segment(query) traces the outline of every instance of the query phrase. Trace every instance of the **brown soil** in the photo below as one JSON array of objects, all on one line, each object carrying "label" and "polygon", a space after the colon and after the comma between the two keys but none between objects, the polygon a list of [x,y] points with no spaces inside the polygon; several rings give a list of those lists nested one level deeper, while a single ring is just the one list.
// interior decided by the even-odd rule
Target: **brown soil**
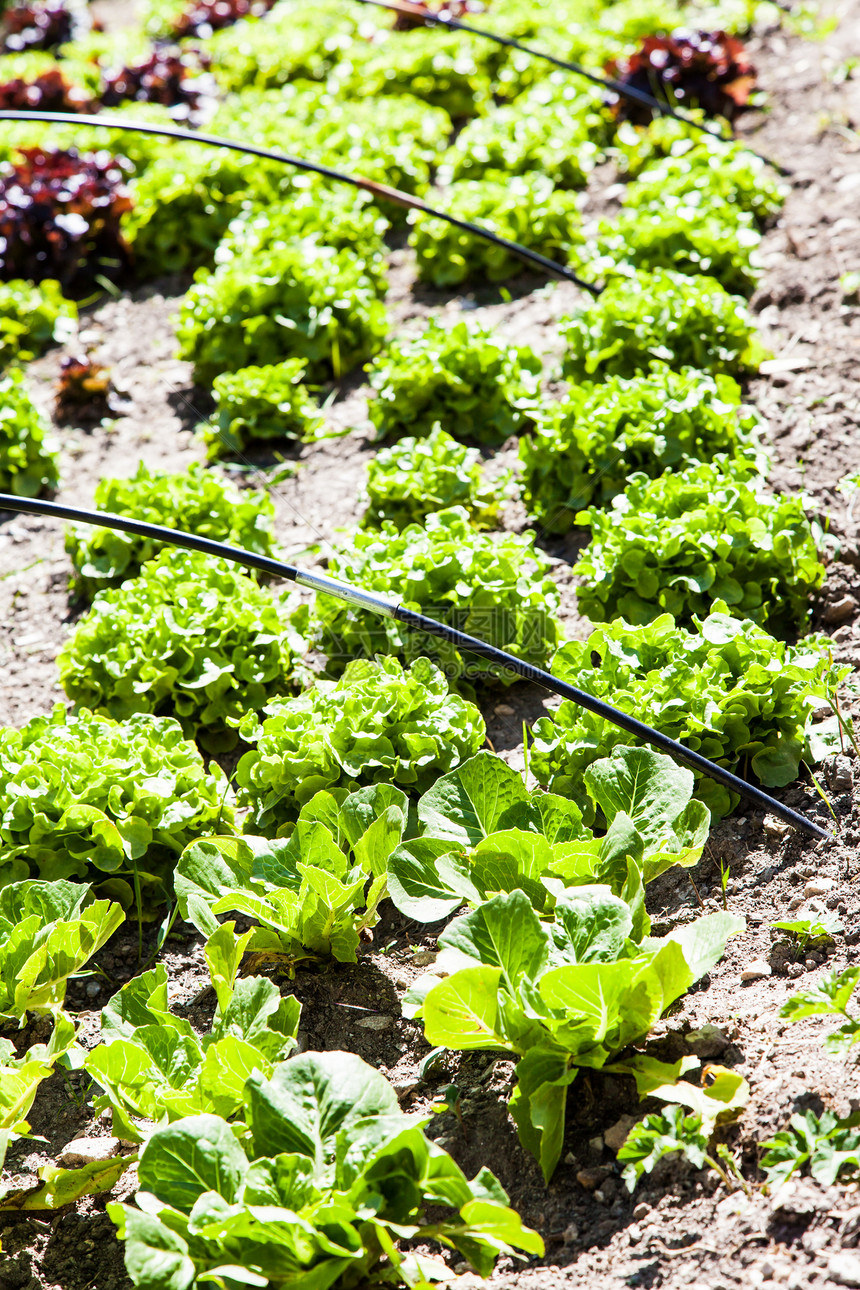
[{"label": "brown soil", "polygon": [[[839,911],[846,929],[825,958],[830,967],[857,961],[860,938],[860,769],[851,748],[824,767],[824,784],[836,821],[837,841],[816,845],[751,811],[715,829],[704,858],[691,874],[666,874],[651,895],[653,917],[677,923],[721,906],[720,865],[731,864],[728,907],[747,916],[748,931],[731,942],[725,960],[659,1024],[654,1049],[666,1058],[688,1052],[735,1067],[749,1080],[753,1097],[741,1123],[726,1138],[752,1189],[728,1194],[714,1174],[663,1166],[629,1197],[602,1135],[637,1105],[627,1081],[596,1073],[581,1075],[571,1089],[564,1159],[549,1189],[519,1145],[506,1108],[512,1065],[481,1055],[450,1055],[431,1083],[419,1081],[417,1065],[427,1050],[419,1026],[401,1019],[399,1000],[434,945],[433,932],[389,911],[360,965],[310,968],[282,986],[303,999],[303,1042],[311,1049],[351,1048],[391,1077],[409,1108],[428,1107],[436,1086],[454,1081],[462,1093],[462,1118],[438,1116],[429,1130],[470,1172],[489,1161],[527,1221],[546,1235],[547,1258],[525,1269],[503,1260],[492,1282],[499,1287],[628,1286],[683,1288],[860,1286],[860,1202],[856,1183],[827,1189],[803,1179],[774,1198],[755,1182],[759,1145],[798,1109],[832,1107],[841,1113],[860,1108],[857,1067],[823,1054],[826,1019],[785,1027],[776,1014],[797,983],[814,977],[825,955],[796,960],[768,925],[798,907],[810,880],[831,879],[821,906]],[[860,9],[849,0],[838,9],[839,29],[815,44],[774,29],[751,41],[769,111],[744,117],[739,129],[758,149],[792,167],[792,191],[782,216],[765,240],[767,272],[754,302],[763,338],[775,357],[748,391],[767,421],[777,490],[805,490],[827,533],[828,577],[815,614],[841,661],[860,662],[860,523],[835,485],[860,465],[860,308],[843,304],[837,278],[860,264],[860,80],[835,76],[847,57],[860,55]],[[175,354],[169,318],[186,283],[166,280],[89,311],[80,338],[108,366],[130,402],[129,414],[95,428],[61,426],[63,500],[88,504],[100,476],[131,474],[141,456],[151,467],[178,468],[202,456],[191,430],[209,409]],[[18,725],[61,699],[54,658],[72,624],[62,532],[50,521],[19,516],[0,521],[0,722]],[[301,451],[296,477],[273,486],[280,544],[302,564],[324,559],[332,541],[360,519],[363,470],[371,453],[364,391],[354,384],[332,405],[331,419],[351,433]],[[121,1253],[100,1197],[53,1216],[0,1214],[0,1290],[127,1290]],[[400,326],[441,307],[451,315],[476,309],[502,333],[551,356],[559,351],[554,321],[578,300],[574,288],[522,280],[508,303],[489,293],[455,299],[413,290],[409,253],[395,252],[391,309]],[[106,1120],[94,1120],[82,1077],[58,1075],[44,1086],[31,1115],[33,1130],[48,1141],[17,1143],[6,1164],[21,1185],[77,1135],[109,1132]],[[99,958],[109,983],[75,984],[68,1005],[80,1010],[84,1043],[96,1042],[98,1010],[114,987],[138,971],[137,930],[123,929]],[[180,927],[163,956],[175,987],[174,1006],[206,1021],[205,969],[198,937]],[[491,702],[486,713],[492,746],[521,766],[522,721],[539,715],[543,697],[522,686]],[[583,634],[568,564],[580,539],[550,543],[569,632]],[[40,397],[50,411],[60,350],[32,365]],[[796,785],[785,800],[827,823],[827,808],[811,786]],[[743,967],[761,956],[770,960],[772,976],[741,985]],[[504,517],[509,528],[525,527],[522,509],[511,504]],[[690,1035],[708,1023],[720,1029],[707,1045]],[[588,1168],[600,1170],[590,1191],[577,1177]],[[120,4],[101,1],[114,20]]]}]

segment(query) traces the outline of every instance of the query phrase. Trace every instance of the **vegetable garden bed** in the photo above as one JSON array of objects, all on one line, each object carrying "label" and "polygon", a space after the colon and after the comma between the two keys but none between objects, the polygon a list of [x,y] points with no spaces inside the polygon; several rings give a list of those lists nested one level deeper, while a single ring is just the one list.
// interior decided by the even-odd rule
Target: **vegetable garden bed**
[{"label": "vegetable garden bed", "polygon": [[[860,769],[850,740],[803,745],[802,725],[825,708],[821,689],[860,663],[860,531],[845,478],[858,470],[860,308],[849,280],[860,269],[860,21],[850,5],[828,9],[804,32],[763,6],[747,43],[768,111],[740,117],[739,137],[792,168],[780,213],[757,167],[734,163],[745,232],[766,221],[755,264],[708,224],[709,248],[732,290],[750,295],[750,320],[701,339],[690,233],[632,238],[630,270],[689,301],[689,317],[659,358],[677,369],[708,369],[700,384],[641,366],[630,330],[597,371],[588,337],[618,340],[623,308],[584,326],[564,321],[593,305],[569,283],[548,283],[426,221],[385,231],[374,208],[301,189],[291,215],[273,218],[279,179],[269,168],[178,153],[198,176],[196,190],[169,189],[163,161],[140,184],[131,217],[143,282],[80,302],[77,336],[27,363],[13,422],[35,427],[20,490],[32,490],[46,442],[58,444],[59,498],[88,507],[101,479],[127,478],[144,462],[149,472],[188,472],[163,515],[174,524],[206,506],[212,535],[405,595],[401,582],[426,610],[536,661],[550,661],[563,633],[556,672],[573,681],[621,632],[614,619],[632,622],[624,662],[605,668],[620,687],[635,653],[659,658],[660,679],[629,681],[634,712],[645,720],[682,697],[668,730],[744,773],[836,833],[820,845],[737,806],[708,830],[702,807],[687,808],[693,777],[615,746],[526,685],[493,685],[454,651],[416,661],[430,646],[325,599],[268,589],[213,566],[204,593],[194,560],[132,549],[39,519],[0,514],[0,879],[98,880],[63,1007],[77,1021],[79,1057],[48,1075],[10,1147],[0,1188],[0,1290],[130,1290],[117,1237],[120,1202],[159,1188],[164,1158],[206,1138],[224,1170],[256,1184],[274,1151],[306,1151],[289,1080],[366,1100],[367,1113],[427,1118],[426,1135],[472,1179],[489,1165],[537,1241],[501,1205],[486,1178],[471,1193],[449,1184],[486,1236],[494,1216],[504,1251],[490,1279],[495,1286],[860,1285],[857,1206],[859,1132],[817,1117],[858,1112],[857,1065],[846,1046],[824,1044],[845,1017],[781,1014],[830,972],[858,969]],[[345,127],[339,114],[362,80],[361,144],[343,166],[408,189],[441,162],[441,188],[430,195],[468,218],[489,219],[500,195],[483,176],[507,158],[508,234],[525,241],[522,210],[538,202],[551,149],[529,125],[541,103],[589,92],[559,72],[534,86],[529,62],[483,63],[471,39],[456,67],[446,32],[404,32],[396,58],[384,44],[319,88],[335,57],[311,21],[298,23],[286,60],[243,50],[240,24],[213,37],[213,76],[245,92],[257,74],[253,140],[317,156]],[[595,263],[617,260],[641,203],[655,200],[628,124],[624,150],[600,159],[611,133],[598,104],[558,110],[573,161],[558,173],[553,208],[530,222],[535,247],[591,277],[581,238],[597,234]],[[283,272],[298,222],[318,207],[333,252],[307,251],[291,303],[300,318],[317,308],[327,273],[340,287],[345,331],[334,351],[321,330],[293,345],[289,367],[210,385],[220,371],[279,357],[280,329],[265,304],[266,274]],[[767,451],[763,494],[781,499],[752,535],[763,546],[766,524],[792,540],[759,565],[707,554],[718,521],[660,501],[693,456],[717,465],[697,469],[713,493],[720,453],[744,458],[718,506],[730,523],[755,509],[751,476]],[[589,1041],[544,1022],[512,1055],[520,1007],[543,1003],[575,1013],[584,929],[608,928],[605,955],[619,976],[637,962],[640,982],[606,1006],[609,1036]],[[25,920],[0,887],[0,1069],[53,1032],[45,1009],[62,1004],[63,986],[6,994],[8,937]],[[63,781],[54,803],[27,790],[14,732],[69,695],[103,708],[73,755],[60,716],[33,731],[28,766],[54,764]],[[138,1171],[140,1120],[159,1118],[163,1037],[190,1028],[173,1119],[209,1116],[182,1139],[150,1139]],[[55,385],[66,357],[90,353],[112,379],[110,406],[55,407]],[[105,1189],[64,1206],[31,1210],[38,1171],[92,1165]],[[197,642],[177,667],[145,624],[149,577]],[[492,1043],[449,1012],[465,983],[507,1000]],[[126,1209],[130,1256],[138,1285],[181,1290],[187,1271],[142,1275],[156,1264],[135,1211]],[[485,929],[512,928],[535,962],[495,982]],[[396,175],[367,152],[368,122],[421,134],[420,147],[397,151]],[[686,1077],[643,1103],[625,1063],[646,1053]],[[140,15],[125,0],[98,0],[108,31],[127,29],[128,60],[141,57]],[[463,1243],[446,1261],[462,1290],[493,1260]],[[645,30],[618,4],[605,56],[617,59]],[[686,1126],[687,1151],[637,1169],[661,1134]],[[584,556],[588,506],[619,510],[619,520]],[[240,307],[257,321],[258,348],[212,321]],[[611,567],[591,603],[593,624],[577,608],[578,574]],[[640,576],[671,511],[672,549],[647,583]],[[612,867],[621,801],[634,820],[617,853],[637,858],[622,876]],[[619,1158],[634,1121],[683,1105]],[[31,819],[85,800],[37,846]],[[247,1232],[208,1263],[251,1266]],[[215,277],[191,290],[192,271],[222,240]],[[239,137],[245,122],[228,100],[211,128]],[[656,795],[637,816],[635,791],[624,797],[629,767]],[[157,519],[159,484],[141,472],[144,517]],[[160,939],[174,869],[182,914]],[[438,38],[441,62],[432,74],[412,47]],[[237,982],[233,935],[255,928]],[[695,790],[718,814],[733,807],[711,784]],[[229,226],[251,191],[262,203],[249,223]],[[622,491],[657,506],[628,521]],[[336,1051],[361,1058],[390,1081],[393,1093]],[[419,1257],[440,1254],[429,1229],[415,1234]],[[241,1148],[222,1121],[235,1119],[246,1090]],[[201,474],[244,488],[241,507]],[[713,1129],[714,1102],[733,1107],[730,1127]],[[443,158],[448,110],[457,118],[458,142]],[[696,642],[694,679],[672,670]],[[150,143],[127,135],[133,162],[149,158]],[[855,711],[851,676],[842,685],[841,714]],[[433,110],[404,99],[411,76]],[[371,642],[383,661],[347,666]],[[245,1009],[261,1016],[246,1054]],[[377,1130],[348,1130],[357,1154]],[[819,1135],[806,1160],[800,1120]],[[105,489],[103,506],[126,505],[122,489]],[[184,688],[205,657],[206,687]],[[620,421],[618,408],[643,406],[648,416]],[[567,380],[601,382],[569,397]]]}]

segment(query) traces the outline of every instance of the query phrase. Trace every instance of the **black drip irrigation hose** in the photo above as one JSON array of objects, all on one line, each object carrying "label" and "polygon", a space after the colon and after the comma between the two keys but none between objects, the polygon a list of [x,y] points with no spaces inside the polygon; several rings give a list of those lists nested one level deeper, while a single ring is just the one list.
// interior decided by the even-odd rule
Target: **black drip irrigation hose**
[{"label": "black drip irrigation hose", "polygon": [[271,557],[259,555],[214,540],[106,512],[94,511],[0,493],[0,510],[47,516],[126,532],[231,561],[296,583],[317,593],[326,593],[348,604],[401,623],[410,628],[440,638],[571,701],[698,772],[705,775],[815,839],[830,839],[832,835],[803,815],[701,755],[624,712],[497,647],[383,597],[343,583],[328,576],[304,571]]},{"label": "black drip irrigation hose", "polygon": [[79,125],[137,132],[223,148],[291,166],[367,192],[374,196],[442,220],[473,235],[500,247],[517,258],[559,278],[570,282],[597,297],[604,288],[581,278],[566,266],[552,260],[529,248],[496,233],[485,226],[461,219],[445,211],[431,206],[418,197],[361,176],[339,171],[326,165],[260,146],[206,133],[176,127],[80,113],[48,112],[26,109],[2,109],[0,113],[0,120]]},{"label": "black drip irrigation hose", "polygon": [[[722,133],[649,93],[611,77],[600,75],[575,62],[563,59],[514,38],[466,23],[452,16],[428,11],[422,5],[406,0],[358,0],[359,3],[368,4],[413,18],[420,24],[457,30],[489,40],[501,46],[514,49],[573,73],[608,91],[646,106],[653,112],[672,117],[699,131],[723,142],[727,142]],[[790,176],[793,172],[744,144],[745,149],[783,176]]]}]

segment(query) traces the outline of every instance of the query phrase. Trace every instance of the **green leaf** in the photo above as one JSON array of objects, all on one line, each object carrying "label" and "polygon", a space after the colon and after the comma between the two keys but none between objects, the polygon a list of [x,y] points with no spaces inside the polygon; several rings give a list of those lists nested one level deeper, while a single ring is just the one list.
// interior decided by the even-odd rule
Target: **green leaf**
[{"label": "green leaf", "polygon": [[423,837],[410,840],[393,850],[389,863],[388,888],[393,903],[400,912],[421,922],[433,922],[449,916],[463,903],[463,897],[456,891],[452,893],[450,886],[441,876],[436,865],[437,860],[449,852],[453,844],[448,838]]},{"label": "green leaf", "polygon": [[492,753],[480,752],[455,771],[438,779],[432,788],[426,792],[419,803],[418,814],[425,834],[449,840],[463,846],[476,846],[484,837],[506,827],[516,827],[519,820],[525,817],[530,800],[520,775]]},{"label": "green leaf", "polygon": [[821,978],[812,986],[790,997],[780,1010],[780,1017],[790,1022],[801,1020],[811,1016],[824,1015],[845,1015],[848,1004],[860,979],[860,965],[855,965],[840,972],[832,971]]},{"label": "green leaf", "polygon": [[195,1280],[195,1264],[189,1256],[187,1243],[156,1217],[126,1205],[112,1203],[107,1206],[108,1215],[117,1227],[119,1237],[125,1241],[125,1260],[128,1273],[139,1290],[189,1290]]},{"label": "green leaf", "polygon": [[472,912],[452,922],[439,937],[439,945],[457,950],[481,964],[500,968],[507,988],[513,995],[521,977],[536,978],[547,961],[549,949],[549,937],[523,891],[516,890],[487,901]]},{"label": "green leaf", "polygon": [[247,1169],[247,1160],[232,1131],[225,1121],[213,1115],[201,1115],[181,1120],[174,1124],[158,1129],[148,1140],[141,1153],[138,1168],[140,1187],[158,1197],[161,1202],[188,1214],[195,1201],[206,1192],[215,1191],[230,1204],[236,1200]]},{"label": "green leaf", "polygon": [[498,994],[503,975],[500,968],[482,966],[464,969],[433,986],[423,1001],[423,1012],[425,1035],[429,1043],[462,1050],[487,1048],[504,1050],[508,1047],[499,1018]]},{"label": "green leaf", "polygon": [[357,1057],[347,1053],[327,1053],[300,1056],[278,1066],[269,1081],[254,1074],[246,1085],[246,1110],[256,1152],[260,1154],[298,1153],[312,1159],[318,1186],[331,1177],[331,1157],[337,1137],[341,1132],[360,1141],[363,1118],[399,1112],[399,1104],[396,1095],[386,1081]]}]

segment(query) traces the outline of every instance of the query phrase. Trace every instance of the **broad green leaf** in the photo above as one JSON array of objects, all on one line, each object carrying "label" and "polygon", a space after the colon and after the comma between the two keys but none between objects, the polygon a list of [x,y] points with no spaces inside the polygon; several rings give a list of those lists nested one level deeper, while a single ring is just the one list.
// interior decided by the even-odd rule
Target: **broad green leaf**
[{"label": "broad green leaf", "polygon": [[403,843],[392,852],[389,862],[388,887],[392,902],[403,914],[422,922],[435,922],[452,914],[462,903],[462,897],[451,890],[441,877],[436,866],[436,861],[450,850],[453,844],[449,839],[423,837]]},{"label": "broad green leaf", "polygon": [[722,911],[702,917],[675,930],[660,941],[648,941],[653,945],[673,942],[680,946],[691,975],[689,985],[700,979],[704,974],[710,971],[723,956],[728,938],[745,930],[746,923],[744,918]]},{"label": "broad green leaf", "polygon": [[37,1189],[27,1188],[18,1195],[6,1196],[0,1202],[0,1209],[18,1209],[28,1211],[49,1211],[59,1209],[87,1195],[96,1195],[112,1190],[121,1176],[137,1159],[136,1153],[92,1162],[75,1169],[64,1169],[50,1165],[42,1166],[38,1174],[41,1185]]},{"label": "broad green leaf", "polygon": [[419,802],[418,813],[425,834],[450,840],[462,846],[475,846],[486,836],[503,828],[522,827],[530,814],[530,798],[520,775],[492,753],[482,751],[445,776],[441,777]]},{"label": "broad green leaf", "polygon": [[138,1290],[189,1290],[195,1280],[195,1264],[189,1256],[187,1243],[176,1233],[154,1216],[124,1204],[112,1203],[107,1206],[107,1211],[118,1230],[118,1235],[125,1243],[125,1256],[126,1268]]},{"label": "broad green leaf", "polygon": [[509,1045],[500,1029],[498,998],[503,974],[499,967],[480,966],[462,970],[434,985],[423,1001],[423,1014],[426,1040],[434,1046],[441,1045],[459,1050],[474,1049],[508,1049]]},{"label": "broad green leaf", "polygon": [[680,766],[670,758],[645,748],[616,749],[612,756],[595,762],[586,770],[584,778],[588,791],[609,822],[622,812],[631,819],[647,850],[668,850],[667,843],[676,841],[674,825],[688,805],[693,794],[694,780],[692,772]]},{"label": "broad green leaf", "polygon": [[357,1057],[347,1053],[326,1053],[300,1056],[279,1065],[269,1081],[255,1074],[248,1082],[245,1093],[248,1124],[251,1128],[256,1155],[298,1152],[314,1161],[316,1179],[320,1185],[329,1176],[335,1140],[340,1132],[355,1133],[358,1123],[365,1117],[400,1111],[396,1095],[386,1081]]},{"label": "broad green leaf", "polygon": [[481,964],[500,968],[509,992],[514,993],[521,977],[535,979],[547,961],[550,943],[548,932],[535,913],[527,896],[520,890],[495,897],[450,924],[439,938],[439,947],[452,947]]},{"label": "broad green leaf", "polygon": [[183,852],[178,861],[174,878],[175,890],[182,916],[192,923],[207,938],[217,931],[218,921],[211,911],[212,904],[221,896],[236,889],[254,889],[251,875],[255,854],[246,839],[237,837],[210,837],[190,844]]},{"label": "broad green leaf", "polygon": [[596,885],[572,888],[558,899],[555,910],[555,921],[551,929],[557,960],[576,963],[592,961],[612,961],[622,957],[627,939],[632,933],[633,924],[630,909],[626,902],[613,895],[610,888]]},{"label": "broad green leaf", "polygon": [[247,1159],[226,1121],[212,1115],[201,1115],[188,1118],[156,1130],[147,1141],[141,1153],[138,1168],[140,1188],[158,1197],[161,1202],[187,1214],[199,1196],[208,1191],[215,1191],[230,1204],[236,1200],[247,1169]]}]

